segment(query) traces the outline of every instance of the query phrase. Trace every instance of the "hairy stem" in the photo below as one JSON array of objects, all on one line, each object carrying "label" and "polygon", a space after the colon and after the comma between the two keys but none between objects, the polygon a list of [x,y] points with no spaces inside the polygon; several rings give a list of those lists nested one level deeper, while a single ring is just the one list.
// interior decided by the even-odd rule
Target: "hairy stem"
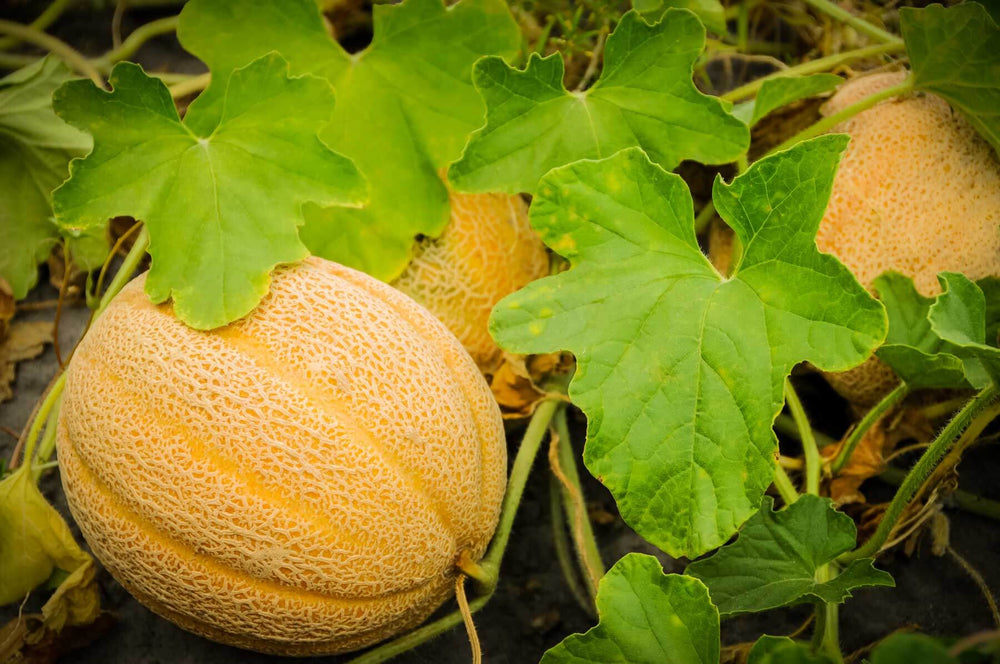
[{"label": "hairy stem", "polygon": [[0,35],[9,35],[46,49],[62,59],[74,70],[89,77],[99,88],[108,89],[99,70],[85,57],[76,50],[64,42],[35,28],[0,18]]},{"label": "hairy stem", "polygon": [[144,44],[151,39],[159,35],[171,33],[176,31],[179,19],[178,15],[151,21],[137,28],[124,40],[120,46],[109,51],[96,60],[95,65],[104,72],[110,71],[111,66],[115,63],[130,57]]},{"label": "hairy stem", "polygon": [[806,4],[821,12],[825,13],[833,18],[846,24],[853,28],[858,32],[878,41],[888,44],[902,43],[901,38],[886,31],[851,13],[828,0],[805,0]]},{"label": "hairy stem", "polygon": [[902,381],[899,385],[868,411],[858,424],[850,433],[831,465],[831,469],[834,474],[838,473],[848,462],[855,449],[869,429],[887,412],[906,397],[909,392],[909,386]]},{"label": "hairy stem", "polygon": [[972,423],[981,412],[996,400],[1000,391],[995,385],[991,385],[980,392],[959,411],[925,452],[909,472],[887,509],[875,533],[859,548],[842,556],[837,560],[841,563],[876,555],[888,539],[898,519],[922,485],[955,442]]},{"label": "hairy stem", "polygon": [[560,483],[553,473],[550,477],[550,516],[552,528],[553,544],[559,566],[567,586],[578,605],[591,617],[596,617],[595,610],[591,600],[583,589],[579,581],[577,568],[574,563],[565,526],[567,517],[564,512],[562,504],[563,491]]},{"label": "hairy stem", "polygon": [[873,94],[829,116],[823,118],[790,138],[769,153],[771,154],[785,150],[803,141],[824,133],[839,124],[876,105],[881,102],[894,97],[905,94],[913,90],[913,76],[908,76],[902,82]]},{"label": "hairy stem", "polygon": [[[815,610],[815,623],[814,646],[818,651],[826,654],[839,664],[843,661],[843,656],[840,650],[839,641],[839,606],[835,603],[829,603],[817,602]],[[832,579],[836,574],[836,568],[833,563],[821,565],[815,574],[815,578],[818,583],[824,583]]]},{"label": "hairy stem", "polygon": [[173,99],[177,99],[203,90],[208,87],[211,80],[211,75],[209,71],[204,73],[174,84],[169,87],[170,94]]},{"label": "hairy stem", "polygon": [[43,424],[49,421],[50,417],[53,413],[58,416],[58,405],[65,383],[65,373],[62,373],[56,380],[42,401],[29,429],[22,464],[33,465],[35,461],[35,454],[36,448]]},{"label": "hairy stem", "polygon": [[813,432],[807,416],[800,400],[791,383],[790,379],[786,378],[784,386],[785,401],[790,410],[798,430],[804,453],[806,464],[806,485],[805,492],[814,495],[819,495],[819,490],[822,462]]},{"label": "hairy stem", "polygon": [[850,62],[901,52],[906,47],[900,42],[895,42],[866,47],[849,51],[802,63],[773,73],[750,82],[721,95],[721,99],[729,101],[738,101],[755,95],[766,81],[778,78],[801,76],[829,71]]},{"label": "hairy stem", "polygon": [[708,225],[710,221],[714,218],[716,212],[713,200],[709,200],[699,212],[695,219],[695,228],[696,234],[700,234]]},{"label": "hairy stem", "polygon": [[92,320],[97,318],[106,308],[111,301],[131,279],[146,253],[149,242],[149,236],[148,229],[143,225],[130,249],[101,299],[92,316]]},{"label": "hairy stem", "polygon": [[[75,0],[54,0],[37,18],[27,26],[38,31],[43,31],[55,22],[69,6],[73,4]],[[0,38],[0,50],[5,50],[13,47],[22,42],[22,38],[10,36],[8,37]]]},{"label": "hairy stem", "polygon": [[798,499],[799,495],[786,471],[780,464],[776,464],[774,480],[774,484],[779,493],[786,505],[790,505]]},{"label": "hairy stem", "polygon": [[37,483],[46,465],[50,462],[56,446],[56,437],[61,401],[61,394],[64,386],[63,373],[58,383],[58,392],[45,423],[45,428],[37,449],[34,459],[30,462],[35,483]]},{"label": "hairy stem", "polygon": [[556,461],[562,488],[564,510],[573,535],[578,557],[587,585],[588,593],[592,599],[596,599],[599,581],[606,573],[590,520],[587,513],[582,487],[571,443],[565,408],[560,408],[555,415],[555,426],[557,437]]},{"label": "hairy stem", "polygon": [[[1000,521],[1000,501],[992,500],[961,489],[956,489],[947,495],[947,501],[951,502],[954,506],[969,513]],[[877,478],[893,486],[901,486],[906,476],[906,472],[893,466],[887,466]]]}]

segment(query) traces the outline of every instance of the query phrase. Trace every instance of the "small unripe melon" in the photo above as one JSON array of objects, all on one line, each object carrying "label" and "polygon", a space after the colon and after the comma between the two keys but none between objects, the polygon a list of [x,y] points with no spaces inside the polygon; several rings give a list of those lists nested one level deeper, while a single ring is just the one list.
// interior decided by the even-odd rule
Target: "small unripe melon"
[{"label": "small unripe melon", "polygon": [[[885,270],[896,270],[912,278],[917,289],[927,297],[939,293],[937,274],[942,271],[959,271],[974,279],[1000,274],[1000,162],[990,145],[980,137],[968,121],[941,98],[931,94],[914,94],[880,103],[831,129],[852,136],[837,173],[827,210],[815,239],[820,250],[836,255],[868,289]],[[854,370],[830,376],[831,384],[854,404],[867,405],[884,396],[897,380],[891,370],[873,358]],[[822,110],[830,115],[903,80],[906,72],[892,72],[859,77],[843,85]]]},{"label": "small unripe melon", "polygon": [[143,291],[144,275],[127,285],[88,332],[69,366],[58,431],[58,451],[64,486],[73,515],[96,556],[141,603],[184,628],[220,642],[264,652],[299,655],[342,653],[369,645],[419,624],[454,591],[456,557],[465,551],[476,561],[482,556],[496,526],[506,481],[506,448],[500,412],[474,362],[451,333],[427,311],[400,292],[361,273],[317,258],[275,272],[269,294],[249,317],[209,333],[190,329],[173,316],[170,305],[152,305]]},{"label": "small unripe melon", "polygon": [[500,362],[502,353],[489,334],[488,323],[492,308],[504,297],[549,272],[549,261],[545,246],[529,225],[526,202],[520,197],[497,194],[462,194],[451,192],[451,216],[448,226],[440,237],[420,241],[408,269],[392,284],[428,309],[452,331],[484,372],[492,372]]}]

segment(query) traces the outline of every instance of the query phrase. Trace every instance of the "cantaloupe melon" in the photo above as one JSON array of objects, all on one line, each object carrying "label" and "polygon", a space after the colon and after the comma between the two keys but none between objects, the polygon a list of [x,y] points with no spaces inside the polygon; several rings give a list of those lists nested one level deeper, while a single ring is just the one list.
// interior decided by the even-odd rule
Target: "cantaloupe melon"
[{"label": "cantaloupe melon", "polygon": [[462,194],[451,192],[451,216],[448,226],[440,237],[420,241],[408,269],[392,284],[428,309],[454,333],[484,372],[492,373],[500,362],[502,353],[487,331],[491,310],[500,299],[548,273],[549,261],[545,246],[529,225],[526,202],[520,197],[497,194]]},{"label": "cantaloupe melon", "polygon": [[[836,255],[867,288],[885,270],[895,270],[911,277],[917,289],[928,297],[940,292],[936,276],[941,271],[959,271],[974,279],[1000,274],[1000,162],[991,147],[960,114],[936,95],[920,93],[882,102],[831,129],[852,136],[836,176],[831,198],[816,238],[819,249]],[[873,358],[853,371],[829,376],[832,386],[855,404],[869,405],[889,391],[896,380],[892,371]],[[822,110],[828,116],[870,95],[901,82],[907,73],[893,72],[859,77],[843,85]]]},{"label": "cantaloupe melon", "polygon": [[187,327],[172,315],[170,305],[153,306],[143,292],[144,276],[134,280],[117,296],[82,341],[69,367],[58,432],[58,451],[64,487],[74,516],[96,556],[139,601],[183,628],[225,643],[265,652],[299,655],[338,653],[367,646],[420,623],[455,590],[456,559],[463,551],[478,561],[495,529],[506,481],[506,449],[500,413],[477,367],[455,337],[434,317],[403,294],[359,272],[317,258],[276,271],[269,294],[251,315],[225,328],[203,333]]}]

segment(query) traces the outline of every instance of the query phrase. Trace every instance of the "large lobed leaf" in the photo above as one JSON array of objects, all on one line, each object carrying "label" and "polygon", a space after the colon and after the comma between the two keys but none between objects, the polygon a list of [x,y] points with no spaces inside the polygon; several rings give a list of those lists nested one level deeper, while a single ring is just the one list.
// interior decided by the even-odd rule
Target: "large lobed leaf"
[{"label": "large lobed leaf", "polygon": [[685,158],[711,164],[730,162],[748,149],[750,132],[741,121],[729,114],[721,100],[699,93],[692,80],[692,66],[704,47],[705,30],[695,15],[684,9],[668,9],[660,21],[650,26],[635,10],[626,13],[606,42],[603,71],[598,81],[585,92],[569,92],[563,85],[564,66],[560,55],[530,57],[525,70],[518,70],[497,57],[486,57],[475,64],[474,81],[487,105],[486,125],[471,136],[462,158],[449,169],[449,179],[459,190],[476,191],[535,192],[540,178],[551,169],[582,159],[601,159],[627,147],[641,147],[653,161],[669,171]]},{"label": "large lobed leaf", "polygon": [[312,76],[288,77],[286,61],[273,53],[233,72],[228,79],[222,114],[211,132],[198,134],[191,128],[199,124],[199,111],[193,107],[183,123],[165,86],[130,62],[117,65],[111,74],[112,93],[101,91],[89,81],[70,81],[55,93],[55,109],[60,116],[95,137],[95,148],[87,158],[73,162],[70,179],[54,193],[56,220],[66,229],[81,231],[103,226],[110,217],[128,214],[144,221],[149,231],[152,265],[145,289],[155,303],[173,297],[176,316],[195,328],[208,329],[224,325],[250,312],[267,292],[271,271],[277,264],[304,259],[309,253],[298,237],[303,202],[357,205],[364,201],[365,184],[352,163],[323,144],[316,133],[328,123],[335,99],[328,82]]},{"label": "large lobed leaf", "polygon": [[752,127],[771,112],[786,105],[833,90],[844,81],[841,77],[831,74],[823,73],[796,77],[790,76],[765,80],[756,96],[753,100],[736,105],[732,113]]},{"label": "large lobed leaf", "polygon": [[759,161],[729,186],[717,180],[713,196],[718,210],[736,232],[745,250],[732,278],[720,276],[699,249],[695,235],[691,196],[681,179],[650,162],[640,150],[626,150],[602,161],[583,161],[552,171],[542,180],[531,209],[532,224],[550,247],[570,260],[573,269],[535,282],[497,304],[490,323],[493,335],[505,349],[521,354],[572,350],[579,363],[569,394],[588,416],[588,437],[584,457],[589,470],[613,492],[625,520],[643,536],[675,557],[699,555],[724,543],[755,510],[773,477],[776,440],[771,424],[783,405],[783,381],[795,364],[804,360],[829,370],[844,370],[866,359],[885,335],[885,311],[834,257],[817,252],[814,237],[829,195],[838,160],[848,140],[843,136],[824,136]]},{"label": "large lobed leaf", "polygon": [[822,582],[815,580],[818,569],[856,546],[856,530],[853,520],[845,514],[836,510],[829,499],[805,494],[794,503],[779,511],[773,511],[773,499],[766,497],[760,510],[743,526],[736,541],[723,547],[709,558],[690,563],[684,573],[704,581],[722,616],[761,611],[802,602],[818,600],[829,603],[840,603],[851,596],[851,590],[865,586],[895,586],[889,573],[874,568],[872,559],[854,560],[833,579]]},{"label": "large lobed leaf", "polygon": [[910,62],[915,87],[935,93],[963,112],[976,129],[1000,153],[1000,28],[984,7],[977,2],[965,2],[948,8],[936,3],[920,9],[904,8],[900,9],[900,25]]},{"label": "large lobed leaf", "polygon": [[598,661],[604,664],[713,664],[719,661],[719,615],[710,600],[704,585],[696,579],[675,574],[665,575],[657,559],[644,554],[630,553],[621,559],[600,581],[596,602],[600,617],[599,624],[584,634],[571,635],[545,653],[540,664],[590,664]]},{"label": "large lobed leaf", "polygon": [[824,653],[813,653],[808,644],[794,641],[790,638],[765,635],[759,638],[752,647],[748,655],[747,664],[835,664],[835,660]]},{"label": "large lobed leaf", "polygon": [[[57,227],[52,222],[51,192],[68,177],[70,159],[86,155],[92,144],[90,137],[67,124],[53,113],[51,98],[54,90],[73,77],[66,65],[53,56],[48,56],[0,80],[0,225],[3,235],[0,245],[0,276],[10,284],[15,298],[22,299],[37,280],[37,266],[51,251],[59,236]],[[96,243],[97,255],[83,254],[77,259],[88,267],[106,253],[106,241]]]},{"label": "large lobed leaf", "polygon": [[415,235],[438,236],[450,218],[448,192],[439,175],[461,153],[467,134],[482,124],[485,109],[471,82],[472,65],[482,54],[514,55],[519,45],[518,29],[502,0],[464,0],[448,8],[439,0],[408,0],[396,6],[375,5],[372,43],[361,53],[349,54],[328,34],[314,0],[263,0],[248,6],[226,0],[191,0],[181,13],[178,35],[183,46],[210,65],[214,83],[192,104],[193,126],[207,134],[220,117],[225,86],[221,83],[232,69],[274,49],[287,59],[293,74],[311,73],[325,78],[336,88],[337,104],[332,109],[332,120],[320,137],[335,150],[352,159],[370,183],[370,201],[362,210],[309,204],[301,237],[312,253],[361,269],[383,280],[395,279],[410,261]]}]

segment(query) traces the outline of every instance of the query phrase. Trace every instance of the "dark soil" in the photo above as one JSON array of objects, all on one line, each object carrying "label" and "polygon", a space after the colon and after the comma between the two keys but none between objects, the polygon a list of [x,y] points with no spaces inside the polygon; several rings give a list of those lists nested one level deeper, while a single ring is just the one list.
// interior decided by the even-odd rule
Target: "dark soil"
[{"label": "dark soil", "polygon": [[[529,482],[515,525],[496,596],[476,617],[486,661],[491,664],[537,662],[544,651],[570,633],[587,630],[595,623],[575,604],[562,579],[551,543],[547,473],[542,455]],[[897,589],[859,590],[841,611],[841,635],[845,654],[857,650],[900,628],[915,627],[935,635],[956,637],[994,628],[988,606],[976,584],[951,557],[934,557],[925,543],[912,558],[893,553],[879,563],[896,578]],[[219,645],[182,631],[139,605],[106,572],[102,572],[103,606],[116,614],[117,623],[92,645],[64,657],[62,661],[83,664],[162,664],[227,663],[260,664],[285,660]],[[946,513],[951,522],[951,545],[981,574],[996,597],[1000,591],[1000,523],[950,509]],[[13,400],[0,405],[0,426],[20,432],[32,408],[58,367],[51,346],[40,358],[19,365]],[[791,634],[810,614],[806,606],[725,621],[723,628],[724,645],[755,640],[760,634]],[[615,516],[611,523],[594,525],[607,566],[631,550],[657,554],[667,572],[683,572],[683,564],[656,551]],[[971,450],[962,466],[961,487],[1000,501],[1000,457],[994,444]],[[68,14],[55,33],[88,53],[97,54],[109,45],[110,12]],[[398,658],[400,662],[466,663],[470,658],[465,631],[458,628]],[[150,70],[201,71],[200,64],[182,53],[175,39],[163,36],[145,46],[134,58]],[[83,306],[65,310],[59,334],[64,355],[83,331],[88,312]],[[844,404],[818,390],[806,404],[819,419],[836,420],[845,412]],[[611,495],[583,470],[588,498],[600,510],[617,515]],[[43,479],[44,493],[70,520],[56,472]],[[873,480],[863,488],[871,500],[886,500],[893,489]],[[56,297],[43,269],[42,282],[29,299],[39,301]],[[15,20],[28,20],[36,12],[22,4],[0,12]],[[133,12],[126,16],[125,35],[131,27],[164,14]],[[578,413],[573,419],[574,443],[582,448],[585,424]],[[15,441],[0,432],[0,456],[8,457]],[[16,616],[18,607],[0,608],[0,624]],[[20,319],[52,319],[52,310],[25,314]],[[508,439],[513,459],[521,432],[514,429]],[[43,598],[32,597],[24,610],[37,610]],[[314,659],[318,662],[344,662],[348,657]]]}]

